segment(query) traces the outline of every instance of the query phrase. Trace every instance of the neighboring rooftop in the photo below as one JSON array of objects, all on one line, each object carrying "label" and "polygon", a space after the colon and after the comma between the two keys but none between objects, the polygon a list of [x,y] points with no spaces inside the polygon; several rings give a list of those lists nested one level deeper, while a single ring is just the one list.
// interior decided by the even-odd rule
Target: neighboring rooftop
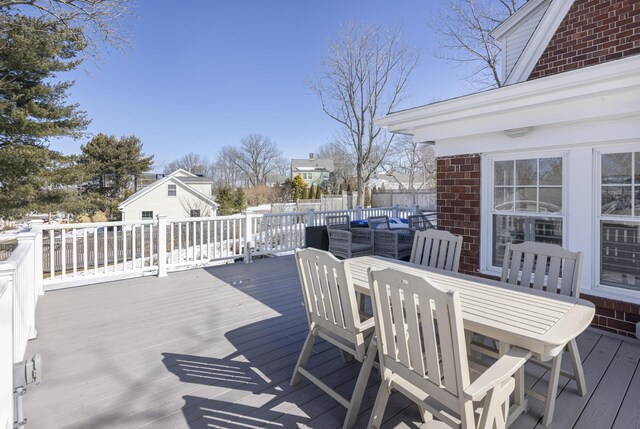
[{"label": "neighboring rooftop", "polygon": [[315,153],[310,153],[308,159],[291,159],[291,166],[292,172],[307,172],[311,171],[334,172],[334,163],[332,159],[317,159],[314,154]]}]

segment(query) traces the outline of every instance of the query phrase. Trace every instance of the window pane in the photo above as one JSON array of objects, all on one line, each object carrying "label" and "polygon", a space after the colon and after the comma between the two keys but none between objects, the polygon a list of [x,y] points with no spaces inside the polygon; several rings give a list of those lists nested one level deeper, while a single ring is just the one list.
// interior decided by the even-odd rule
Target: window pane
[{"label": "window pane", "polygon": [[635,184],[640,184],[640,152],[636,152],[635,155]]},{"label": "window pane", "polygon": [[539,212],[558,213],[562,211],[562,188],[558,187],[539,187]]},{"label": "window pane", "polygon": [[513,211],[514,206],[513,203],[513,188],[509,187],[495,187],[494,190],[494,208],[497,210],[506,210]]},{"label": "window pane", "polygon": [[600,283],[604,285],[614,286],[631,289],[640,290],[640,224],[623,222],[613,222],[603,221],[601,224],[601,249],[600,254],[601,260],[600,279]]},{"label": "window pane", "polygon": [[516,211],[535,212],[537,211],[537,188],[516,188],[516,198],[515,209]]},{"label": "window pane", "polygon": [[562,219],[505,215],[494,215],[493,222],[493,241],[492,264],[495,266],[502,266],[506,243],[520,243],[526,241],[535,241],[562,245]]},{"label": "window pane", "polygon": [[602,204],[601,211],[602,215],[631,215],[631,186],[602,186]]},{"label": "window pane", "polygon": [[603,154],[601,167],[602,169],[602,184],[627,184],[631,183],[631,179],[632,153],[619,153],[617,154]]},{"label": "window pane", "polygon": [[513,185],[513,177],[514,161],[499,161],[494,163],[494,186],[506,186]]},{"label": "window pane", "polygon": [[635,186],[635,209],[634,216],[639,217],[640,217],[640,186]]},{"label": "window pane", "polygon": [[562,158],[547,158],[539,160],[539,182],[541,186],[546,185],[562,185]]},{"label": "window pane", "polygon": [[526,186],[527,185],[537,185],[537,159],[531,159],[527,160],[516,160],[516,185]]}]

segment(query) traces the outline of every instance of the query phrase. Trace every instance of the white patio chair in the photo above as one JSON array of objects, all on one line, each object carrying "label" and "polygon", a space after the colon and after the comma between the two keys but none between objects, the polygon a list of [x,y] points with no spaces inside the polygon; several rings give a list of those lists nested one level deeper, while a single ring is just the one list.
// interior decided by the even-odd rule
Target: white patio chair
[{"label": "white patio chair", "polygon": [[[558,245],[534,242],[525,242],[518,244],[507,244],[503,263],[501,281],[514,285],[519,285],[536,289],[568,296],[579,297],[581,284],[582,252],[573,252],[565,249]],[[586,383],[577,344],[575,339],[569,342],[565,348],[570,354],[573,370],[573,374],[560,370],[562,353],[553,359],[550,365],[533,358],[532,362],[550,370],[549,384],[546,396],[530,390],[526,393],[541,400],[545,403],[545,410],[542,424],[546,426],[552,422],[558,383],[560,374],[576,381],[578,393],[583,397],[586,393]]]},{"label": "white patio chair", "polygon": [[409,262],[421,265],[456,272],[458,272],[460,259],[462,248],[463,237],[452,234],[447,231],[430,229],[423,231],[416,231],[413,246]]},{"label": "white patio chair", "polygon": [[[459,292],[445,291],[431,284],[425,276],[410,275],[398,270],[369,270],[369,280],[372,290],[376,334],[382,379],[369,424],[369,428],[379,428],[391,390],[397,390],[417,404],[424,420],[429,421],[435,416],[450,426],[466,429],[482,429],[505,428],[509,407],[509,398],[515,387],[513,376],[525,363],[531,352],[514,347],[481,374],[475,372],[475,365],[470,365],[467,356]],[[476,409],[481,404],[480,415],[476,417]]]},{"label": "white patio chair", "polygon": [[[347,409],[343,427],[347,429],[353,425],[357,417],[376,352],[375,344],[370,345],[374,329],[374,317],[362,319],[356,306],[356,296],[348,266],[326,251],[309,248],[295,251],[295,256],[304,297],[304,301],[309,323],[309,332],[294,370],[290,385],[298,384],[302,375],[318,386]],[[342,396],[304,368],[309,359],[316,337],[322,337],[363,364],[350,400]]]}]

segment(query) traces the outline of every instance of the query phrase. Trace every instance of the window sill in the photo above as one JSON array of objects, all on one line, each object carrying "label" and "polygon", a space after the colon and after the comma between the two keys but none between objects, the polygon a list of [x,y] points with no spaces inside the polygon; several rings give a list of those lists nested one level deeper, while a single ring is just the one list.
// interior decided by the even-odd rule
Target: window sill
[{"label": "window sill", "polygon": [[599,288],[582,288],[581,294],[587,295],[619,301],[635,304],[640,304],[640,294],[634,291],[622,292],[614,291],[607,287],[603,288],[601,287]]}]

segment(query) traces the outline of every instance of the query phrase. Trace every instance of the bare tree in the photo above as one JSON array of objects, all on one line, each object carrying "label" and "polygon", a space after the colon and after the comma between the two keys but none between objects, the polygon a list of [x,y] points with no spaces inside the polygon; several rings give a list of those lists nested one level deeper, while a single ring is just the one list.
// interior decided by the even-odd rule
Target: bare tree
[{"label": "bare tree", "polygon": [[214,179],[214,184],[216,188],[235,188],[239,186],[239,182],[243,181],[245,177],[242,171],[238,167],[234,161],[236,154],[236,149],[232,147],[229,146],[220,148],[216,159],[212,165],[212,176]]},{"label": "bare tree", "polygon": [[393,147],[390,151],[391,155],[386,158],[383,166],[389,175],[399,182],[396,174],[404,174],[408,175],[408,182],[409,190],[418,190],[431,189],[435,188],[436,169],[435,154],[432,146],[416,142],[411,136],[402,136],[393,143]]},{"label": "bare tree", "polygon": [[128,20],[135,15],[132,5],[133,0],[0,0],[0,11],[15,11],[32,9],[29,14],[39,14],[45,17],[57,20],[69,27],[81,28],[85,39],[88,44],[90,53],[97,59],[104,43],[119,48],[128,44]]},{"label": "bare tree", "polygon": [[342,26],[338,39],[329,42],[329,51],[324,60],[321,76],[310,85],[320,98],[324,112],[341,125],[334,142],[349,148],[355,161],[356,179],[358,193],[357,204],[361,205],[364,201],[364,187],[384,158],[394,135],[385,132],[374,124],[374,118],[390,113],[402,100],[403,93],[409,76],[417,64],[418,52],[401,41],[399,28],[388,28],[351,23]]},{"label": "bare tree", "polygon": [[334,163],[334,170],[331,179],[332,183],[329,184],[333,187],[348,183],[349,179],[355,176],[355,165],[354,158],[349,150],[349,148],[339,144],[335,141],[324,144],[318,149],[317,153],[319,159],[332,159]]},{"label": "bare tree", "polygon": [[232,156],[231,160],[246,176],[251,186],[263,185],[267,183],[269,177],[273,174],[277,172],[282,163],[282,153],[277,147],[275,143],[271,141],[269,137],[258,134],[250,134],[242,139],[239,148],[228,148]]},{"label": "bare tree", "polygon": [[211,164],[207,158],[195,153],[191,152],[167,164],[164,169],[164,173],[171,173],[178,169],[182,169],[194,174],[203,175],[207,177],[211,176]]},{"label": "bare tree", "polygon": [[524,0],[445,0],[438,9],[429,22],[430,27],[440,36],[440,50],[434,55],[442,59],[470,65],[470,71],[463,77],[477,87],[483,89],[503,86],[503,80],[499,68],[499,47],[489,34],[504,20],[515,13]]}]

